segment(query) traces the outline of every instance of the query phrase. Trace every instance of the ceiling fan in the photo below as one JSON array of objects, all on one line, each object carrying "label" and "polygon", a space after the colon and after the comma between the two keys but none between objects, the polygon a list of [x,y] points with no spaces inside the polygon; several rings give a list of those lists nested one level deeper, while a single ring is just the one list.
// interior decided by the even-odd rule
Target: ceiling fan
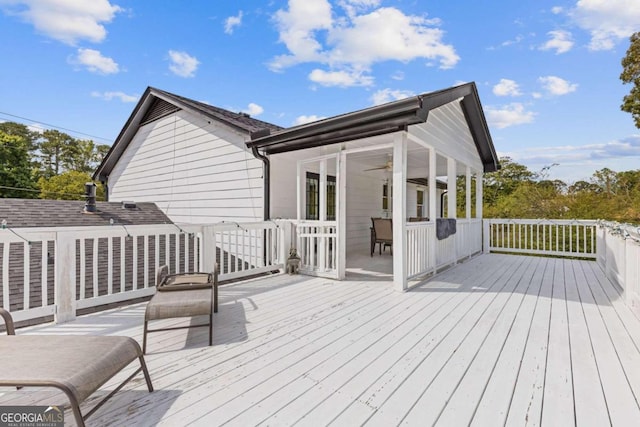
[{"label": "ceiling fan", "polygon": [[393,167],[393,162],[391,154],[390,156],[389,154],[387,162],[383,165],[376,167],[363,170],[365,171],[382,170],[391,171]]}]

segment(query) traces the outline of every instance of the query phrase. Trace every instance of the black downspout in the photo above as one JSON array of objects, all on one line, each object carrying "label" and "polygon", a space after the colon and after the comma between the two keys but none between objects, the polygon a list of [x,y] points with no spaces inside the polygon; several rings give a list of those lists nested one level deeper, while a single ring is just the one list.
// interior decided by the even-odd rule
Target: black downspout
[{"label": "black downspout", "polygon": [[252,151],[254,157],[262,161],[264,165],[264,212],[263,214],[265,222],[270,219],[270,162],[268,157],[262,154],[258,151],[257,147],[253,146]]},{"label": "black downspout", "polygon": [[[252,151],[254,157],[262,161],[264,165],[264,177],[263,181],[264,185],[264,212],[263,214],[265,222],[270,219],[270,163],[269,159],[258,151],[257,147],[253,146]],[[267,260],[266,258],[267,250],[266,243],[267,238],[266,233],[263,237],[263,259],[266,265]]]},{"label": "black downspout", "polygon": [[109,201],[109,194],[108,181],[108,177],[107,180],[101,182],[103,186],[104,194],[104,201],[107,202]]}]

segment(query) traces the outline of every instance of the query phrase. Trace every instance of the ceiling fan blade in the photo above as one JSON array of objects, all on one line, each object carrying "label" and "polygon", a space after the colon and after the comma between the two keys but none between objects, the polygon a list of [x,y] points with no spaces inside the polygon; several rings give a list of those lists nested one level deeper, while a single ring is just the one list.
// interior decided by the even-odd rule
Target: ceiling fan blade
[{"label": "ceiling fan blade", "polygon": [[386,169],[389,167],[386,165],[378,167],[367,169],[363,170],[365,171],[367,171],[380,170]]}]

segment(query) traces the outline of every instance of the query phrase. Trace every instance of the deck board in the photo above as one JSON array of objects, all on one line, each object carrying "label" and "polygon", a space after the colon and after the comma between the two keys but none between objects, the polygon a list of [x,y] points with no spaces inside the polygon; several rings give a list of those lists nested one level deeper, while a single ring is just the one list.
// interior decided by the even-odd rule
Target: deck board
[{"label": "deck board", "polygon": [[[141,377],[126,386],[90,419],[90,426],[141,425],[314,426],[465,425],[489,426],[498,425],[637,425],[640,419],[640,321],[624,304],[620,291],[606,279],[595,262],[493,254],[479,256],[448,270],[406,293],[394,292],[390,283],[378,277],[368,281],[364,274],[343,282],[319,278],[281,275],[241,282],[220,288],[220,311],[215,317],[214,346],[207,347],[207,328],[161,332],[150,335],[147,362],[157,392],[146,393]],[[67,324],[30,327],[17,333],[130,335],[141,342],[144,303],[85,316]],[[0,404],[65,404],[63,395],[44,389],[18,391],[0,388]],[[101,388],[82,408],[87,408],[116,385],[133,366]],[[159,321],[166,327],[200,319]]]}]

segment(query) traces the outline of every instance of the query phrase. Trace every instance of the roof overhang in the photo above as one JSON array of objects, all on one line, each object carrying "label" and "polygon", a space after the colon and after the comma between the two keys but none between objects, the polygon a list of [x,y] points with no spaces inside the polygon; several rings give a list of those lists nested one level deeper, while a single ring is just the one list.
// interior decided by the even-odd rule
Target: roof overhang
[{"label": "roof overhang", "polygon": [[274,154],[316,147],[385,134],[407,129],[411,125],[426,122],[429,111],[460,99],[463,112],[471,132],[472,137],[482,161],[485,172],[492,172],[500,167],[480,102],[475,83],[474,82],[405,99],[366,109],[271,133],[267,130],[252,133],[247,147],[261,150],[264,154]]}]

